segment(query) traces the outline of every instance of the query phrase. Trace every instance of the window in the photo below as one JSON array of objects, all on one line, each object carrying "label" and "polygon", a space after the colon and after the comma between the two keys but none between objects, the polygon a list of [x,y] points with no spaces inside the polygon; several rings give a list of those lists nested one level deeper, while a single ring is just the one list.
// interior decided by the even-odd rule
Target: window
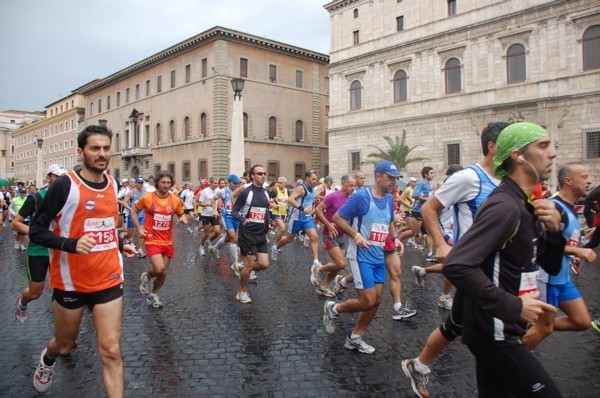
[{"label": "window", "polygon": [[590,131],[585,133],[586,155],[586,160],[596,159],[600,159],[600,131]]},{"label": "window", "polygon": [[351,153],[350,151],[350,156],[351,170],[354,171],[360,170],[360,166],[361,160],[360,151],[352,151]]},{"label": "window", "polygon": [[445,74],[446,88],[446,94],[456,93],[461,91],[461,68],[460,61],[455,58],[450,58],[446,63],[444,70]]},{"label": "window", "polygon": [[350,110],[360,110],[361,108],[361,95],[362,87],[360,82],[358,81],[353,81],[350,88],[351,104]]},{"label": "window", "polygon": [[120,135],[121,134],[117,133],[115,135],[115,151],[120,151]]},{"label": "window", "polygon": [[130,95],[130,90],[128,87],[126,90],[126,97],[125,99],[126,103],[129,103],[130,99],[129,93]]},{"label": "window", "polygon": [[397,31],[402,31],[404,28],[404,17],[402,16],[398,16],[396,19],[397,27]]},{"label": "window", "polygon": [[269,140],[275,140],[277,135],[277,119],[273,116],[272,115],[269,119],[268,130],[269,128]]},{"label": "window", "polygon": [[207,117],[206,113],[202,113],[201,116],[201,135],[202,137],[206,137],[207,135]]},{"label": "window", "polygon": [[325,87],[325,92],[328,93],[329,93],[329,77],[325,77],[324,79]]},{"label": "window", "polygon": [[120,92],[117,92],[116,102],[116,106],[119,107],[120,105],[120,101],[121,95],[120,97]]},{"label": "window", "polygon": [[295,141],[298,142],[303,142],[303,123],[301,120],[297,120],[295,126]]},{"label": "window", "polygon": [[111,96],[109,96],[111,95],[107,96],[107,102],[106,100],[107,106],[107,111],[110,110],[111,106]]},{"label": "window", "polygon": [[[98,99],[98,113],[101,113],[102,111],[102,104],[101,99]],[[61,125],[61,130],[62,128],[62,123]]]},{"label": "window", "polygon": [[395,103],[407,101],[407,73],[403,70],[398,70],[394,75],[393,84],[394,82],[394,101]]},{"label": "window", "polygon": [[125,149],[128,149],[129,147],[129,130],[125,130],[125,140],[124,145],[125,143]]},{"label": "window", "polygon": [[202,72],[202,78],[206,78],[208,71],[207,73],[208,68],[207,63],[207,58],[203,58],[201,62]]},{"label": "window", "polygon": [[157,139],[157,143],[160,143],[162,140],[162,127],[160,123],[157,123],[156,128]]},{"label": "window", "polygon": [[583,47],[583,62],[584,70],[589,70],[593,69],[600,68],[600,25],[596,25],[589,28],[584,32],[582,41]]},{"label": "window", "polygon": [[451,16],[456,15],[457,11],[457,7],[456,0],[449,0],[447,1],[448,5],[448,15]]},{"label": "window", "polygon": [[90,103],[90,116],[94,115],[93,114],[94,104],[92,103]]},{"label": "window", "polygon": [[508,48],[507,55],[507,65],[508,83],[520,82],[526,80],[526,66],[525,49],[523,45],[519,44],[514,44]]},{"label": "window", "polygon": [[268,161],[267,170],[267,177],[270,181],[279,177],[279,162],[275,161]]},{"label": "window", "polygon": [[172,70],[170,76],[170,86],[171,88],[175,88],[176,71],[174,70]]},{"label": "window", "polygon": [[245,159],[244,164],[244,169],[249,171],[251,167],[251,160],[249,159]]},{"label": "window", "polygon": [[184,139],[187,140],[190,138],[191,134],[190,118],[188,117],[187,116],[184,120]]},{"label": "window", "polygon": [[119,168],[115,168],[114,171],[114,176],[117,181],[120,181],[121,177],[120,176],[120,170]]},{"label": "window", "polygon": [[135,89],[135,99],[138,100],[139,100],[140,96],[140,85],[138,84],[136,84]]},{"label": "window", "polygon": [[277,68],[276,65],[269,65],[269,81],[272,83],[276,83]]},{"label": "window", "polygon": [[191,166],[190,161],[183,161],[182,164],[182,180],[187,181],[191,180]]},{"label": "window", "polygon": [[175,140],[175,123],[172,119],[169,124],[169,138],[171,142],[174,142]]},{"label": "window", "polygon": [[147,97],[150,96],[150,84],[151,84],[150,80],[146,80],[145,96]]},{"label": "window", "polygon": [[161,164],[159,163],[154,165],[154,175],[156,175],[160,172],[162,168],[161,169]]},{"label": "window", "polygon": [[157,93],[160,93],[162,90],[162,76],[158,75],[160,76],[157,76],[157,89],[156,87]]},{"label": "window", "polygon": [[190,66],[189,64],[185,66],[185,83],[190,83],[191,81],[191,64]]},{"label": "window", "polygon": [[354,45],[358,45],[359,43],[359,30],[355,30],[357,31],[353,31],[353,43]]},{"label": "window", "polygon": [[305,164],[303,163],[296,162],[294,166],[294,179],[296,180],[300,179],[304,180],[305,176]]},{"label": "window", "polygon": [[296,87],[298,88],[302,88],[303,84],[303,72],[297,70],[296,73]]},{"label": "window", "polygon": [[150,146],[150,125],[145,125],[144,128],[144,143],[146,147]]},{"label": "window", "polygon": [[242,58],[240,58],[240,77],[247,77],[248,75],[248,59]]},{"label": "window", "polygon": [[198,179],[202,178],[203,177],[208,177],[208,168],[207,161],[205,160],[199,160],[198,163]]},{"label": "window", "polygon": [[460,143],[448,143],[450,144],[446,144],[446,165],[461,164],[461,150]]},{"label": "window", "polygon": [[359,14],[359,13],[358,9],[354,9],[353,13],[354,19],[358,18]]},{"label": "window", "polygon": [[175,179],[175,164],[174,162],[170,162],[168,163],[167,164],[167,169],[173,176]]},{"label": "window", "polygon": [[247,138],[248,136],[248,114],[244,112],[243,115],[243,120],[244,138]]}]

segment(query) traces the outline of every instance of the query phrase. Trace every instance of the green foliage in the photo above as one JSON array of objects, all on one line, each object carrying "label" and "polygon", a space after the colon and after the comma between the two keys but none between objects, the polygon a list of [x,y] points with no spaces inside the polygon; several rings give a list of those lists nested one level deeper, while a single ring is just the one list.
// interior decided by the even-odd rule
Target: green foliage
[{"label": "green foliage", "polygon": [[422,161],[429,159],[422,157],[408,158],[409,154],[416,148],[423,145],[417,145],[410,148],[406,143],[406,131],[404,130],[401,137],[397,136],[392,137],[386,136],[383,137],[387,144],[387,148],[383,148],[373,145],[368,145],[378,151],[367,155],[368,160],[361,163],[361,165],[367,164],[371,164],[375,165],[383,160],[388,160],[394,162],[399,170],[405,169],[408,164]]}]

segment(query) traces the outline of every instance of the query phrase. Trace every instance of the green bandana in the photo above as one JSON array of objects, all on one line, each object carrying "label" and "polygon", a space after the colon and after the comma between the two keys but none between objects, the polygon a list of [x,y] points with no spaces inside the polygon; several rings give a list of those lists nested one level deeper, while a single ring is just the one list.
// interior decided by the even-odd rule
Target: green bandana
[{"label": "green bandana", "polygon": [[496,154],[494,158],[494,171],[497,177],[502,178],[508,173],[502,166],[504,161],[510,157],[512,152],[521,148],[548,135],[548,133],[540,126],[533,123],[525,122],[520,122],[511,124],[501,131],[496,143]]}]

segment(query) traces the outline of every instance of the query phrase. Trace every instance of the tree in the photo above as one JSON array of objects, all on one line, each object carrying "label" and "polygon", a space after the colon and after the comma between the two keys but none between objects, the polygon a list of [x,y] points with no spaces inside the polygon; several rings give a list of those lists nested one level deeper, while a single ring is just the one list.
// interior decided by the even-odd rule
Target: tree
[{"label": "tree", "polygon": [[388,160],[394,162],[399,170],[405,169],[408,164],[422,161],[429,159],[422,157],[408,158],[408,154],[416,148],[423,145],[417,145],[410,148],[406,143],[406,131],[403,129],[402,137],[396,136],[392,137],[386,136],[383,137],[389,146],[386,150],[374,145],[368,145],[374,148],[379,152],[369,153],[366,158],[372,158],[360,163],[363,164],[371,164],[375,165],[383,160]]}]

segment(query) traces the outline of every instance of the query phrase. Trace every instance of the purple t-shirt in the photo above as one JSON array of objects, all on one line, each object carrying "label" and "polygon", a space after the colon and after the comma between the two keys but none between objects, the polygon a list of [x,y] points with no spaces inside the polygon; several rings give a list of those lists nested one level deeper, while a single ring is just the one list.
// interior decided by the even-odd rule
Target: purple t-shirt
[{"label": "purple t-shirt", "polygon": [[[348,199],[348,197],[343,194],[339,191],[338,191],[326,196],[323,201],[326,207],[324,214],[326,218],[329,222],[333,223],[333,217],[336,212],[345,204]],[[323,235],[327,236],[328,232],[327,227],[324,226],[322,231]],[[336,225],[336,229],[339,235],[343,235],[343,231]]]}]

